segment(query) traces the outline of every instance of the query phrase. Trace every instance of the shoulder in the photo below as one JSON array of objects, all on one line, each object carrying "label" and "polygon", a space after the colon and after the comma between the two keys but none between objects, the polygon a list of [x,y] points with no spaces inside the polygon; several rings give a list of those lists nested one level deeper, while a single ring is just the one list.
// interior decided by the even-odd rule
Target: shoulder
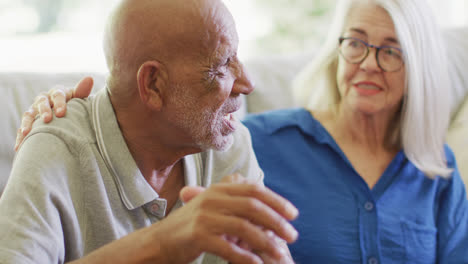
[{"label": "shoulder", "polygon": [[[455,157],[451,149],[446,144],[444,147],[448,167],[453,170],[449,178],[438,178],[440,185],[438,196],[439,204],[437,208],[438,212],[438,223],[440,235],[443,247],[447,247],[449,245],[447,241],[452,241],[451,246],[456,245],[458,240],[463,241],[462,244],[466,245],[466,241],[468,240],[468,203],[465,185],[461,177],[457,167]],[[463,246],[463,251],[466,251]],[[455,233],[454,230],[458,230]]]},{"label": "shoulder", "polygon": [[450,190],[448,191],[450,192],[454,192],[452,191],[461,192],[465,192],[465,186],[457,166],[456,158],[453,152],[450,147],[446,144],[445,143],[444,148],[444,149],[447,166],[450,169],[452,169],[452,173],[447,177],[438,177],[440,181],[442,191]]},{"label": "shoulder", "polygon": [[79,165],[82,149],[82,145],[71,143],[66,141],[52,133],[36,133],[24,141],[23,145],[16,155],[13,164],[9,180],[18,180],[33,183],[36,185],[53,186],[75,169],[79,172]]},{"label": "shoulder", "polygon": [[447,167],[452,170],[451,174],[447,177],[443,177],[439,176],[436,178],[439,179],[439,180],[441,187],[442,190],[449,189],[459,186],[464,186],[463,181],[461,178],[460,173],[457,166],[456,158],[453,151],[451,149],[446,143],[444,146],[444,150]]},{"label": "shoulder", "polygon": [[10,178],[22,181],[36,182],[37,187],[40,185],[44,187],[53,186],[72,172],[78,172],[83,153],[84,148],[90,144],[93,140],[94,134],[91,128],[89,115],[89,100],[73,99],[67,105],[67,113],[65,117],[60,118],[54,117],[50,123],[46,124],[41,120],[36,120],[32,130],[26,137],[18,150],[14,159]]},{"label": "shoulder", "polygon": [[[436,177],[435,181],[438,185],[438,193],[439,201],[444,204],[446,208],[440,208],[444,211],[449,208],[453,206],[457,205],[461,206],[463,204],[464,209],[463,213],[468,210],[467,206],[466,193],[465,185],[462,179],[459,171],[457,167],[456,160],[454,154],[448,145],[445,145],[444,148],[448,168],[453,169],[449,177]],[[453,210],[450,214],[455,215],[457,219],[457,217],[462,211]]]},{"label": "shoulder", "polygon": [[67,105],[67,113],[65,117],[60,118],[54,117],[50,124],[45,124],[38,125],[38,129],[40,127],[44,129],[47,128],[54,128],[67,131],[66,134],[82,134],[84,129],[90,128],[92,121],[92,108],[91,106],[96,97],[90,97],[83,99],[78,99],[76,98],[69,101]]},{"label": "shoulder", "polygon": [[[65,117],[60,118],[54,117],[50,123],[44,123],[42,120],[38,119],[34,122],[31,132],[29,133],[20,147],[26,142],[40,134],[49,134],[61,139],[70,145],[74,145],[79,142],[90,142],[94,141],[93,136],[94,135],[92,126],[91,111],[91,102],[93,98],[87,99],[73,99],[67,103],[67,112]],[[49,144],[49,148],[53,147]]]},{"label": "shoulder", "polygon": [[447,163],[447,165],[449,168],[453,168],[456,167],[456,161],[455,156],[451,148],[446,144],[444,146],[444,150]]}]

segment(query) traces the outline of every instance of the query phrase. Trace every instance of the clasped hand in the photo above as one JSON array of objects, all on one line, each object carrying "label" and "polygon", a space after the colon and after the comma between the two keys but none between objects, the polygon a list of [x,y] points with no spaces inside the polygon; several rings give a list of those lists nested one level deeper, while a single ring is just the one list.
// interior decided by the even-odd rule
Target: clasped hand
[{"label": "clasped hand", "polygon": [[154,226],[154,231],[158,237],[164,240],[161,250],[169,257],[168,263],[187,263],[197,257],[203,252],[208,252],[221,257],[233,263],[293,263],[286,245],[283,240],[290,242],[297,240],[297,232],[288,221],[297,217],[298,211],[291,203],[260,184],[249,183],[241,176],[235,174],[224,178],[222,183],[214,184],[206,189],[199,187],[185,187],[181,192],[181,200],[188,201],[185,206],[177,210],[165,219]]}]

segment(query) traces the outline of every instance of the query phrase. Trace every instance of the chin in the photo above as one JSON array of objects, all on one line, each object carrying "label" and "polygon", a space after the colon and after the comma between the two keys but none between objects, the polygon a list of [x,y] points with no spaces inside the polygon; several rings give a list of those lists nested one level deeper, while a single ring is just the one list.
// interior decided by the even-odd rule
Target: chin
[{"label": "chin", "polygon": [[234,142],[234,138],[232,134],[228,134],[230,135],[215,137],[211,142],[207,144],[204,144],[202,145],[206,147],[203,147],[204,150],[212,149],[214,150],[223,152],[228,150],[233,144]]},{"label": "chin", "polygon": [[351,106],[352,111],[354,112],[358,112],[371,115],[380,111],[381,109],[382,108],[374,103],[376,102],[366,102],[360,101],[362,102],[354,102]]},{"label": "chin", "polygon": [[379,112],[377,108],[373,107],[365,106],[364,107],[360,107],[356,108],[357,113],[358,112],[362,112],[361,113],[369,115],[376,114],[378,112]]}]

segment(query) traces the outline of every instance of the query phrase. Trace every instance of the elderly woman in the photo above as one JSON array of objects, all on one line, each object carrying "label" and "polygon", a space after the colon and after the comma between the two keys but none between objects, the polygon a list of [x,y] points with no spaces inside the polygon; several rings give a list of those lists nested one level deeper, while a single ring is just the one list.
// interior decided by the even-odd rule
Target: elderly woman
[{"label": "elderly woman", "polygon": [[468,263],[468,210],[464,187],[457,170],[453,153],[443,144],[449,121],[448,84],[447,64],[442,40],[425,1],[415,0],[357,0],[341,2],[334,25],[321,57],[304,69],[296,80],[296,91],[309,107],[277,111],[249,117],[244,122],[252,134],[253,144],[260,166],[264,169],[266,185],[293,202],[302,213],[295,225],[300,234],[299,240],[291,246],[292,255],[298,263],[310,263],[311,259],[319,263]]},{"label": "elderly woman", "polygon": [[254,148],[260,164],[265,171],[265,184],[292,202],[300,209],[301,216],[293,223],[300,233],[299,240],[290,247],[294,259],[299,263],[468,263],[468,205],[463,184],[457,169],[453,153],[443,144],[449,120],[449,105],[447,92],[449,83],[444,47],[430,10],[425,1],[417,0],[345,0],[337,4],[339,8],[329,38],[320,57],[309,65],[296,80],[296,90],[308,107],[276,111],[248,117],[244,122],[251,132]]}]

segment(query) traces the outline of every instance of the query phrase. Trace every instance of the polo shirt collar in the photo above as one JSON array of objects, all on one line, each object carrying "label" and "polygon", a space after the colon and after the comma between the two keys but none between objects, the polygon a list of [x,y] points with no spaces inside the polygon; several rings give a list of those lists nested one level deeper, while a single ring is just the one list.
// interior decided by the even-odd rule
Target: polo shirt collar
[{"label": "polo shirt collar", "polygon": [[103,159],[112,175],[118,188],[121,199],[127,209],[132,210],[152,201],[158,198],[159,196],[148,183],[137,166],[129,150],[119,127],[113,107],[110,100],[108,89],[106,88],[97,93],[92,106],[92,113],[93,123],[95,130],[98,147]]}]

